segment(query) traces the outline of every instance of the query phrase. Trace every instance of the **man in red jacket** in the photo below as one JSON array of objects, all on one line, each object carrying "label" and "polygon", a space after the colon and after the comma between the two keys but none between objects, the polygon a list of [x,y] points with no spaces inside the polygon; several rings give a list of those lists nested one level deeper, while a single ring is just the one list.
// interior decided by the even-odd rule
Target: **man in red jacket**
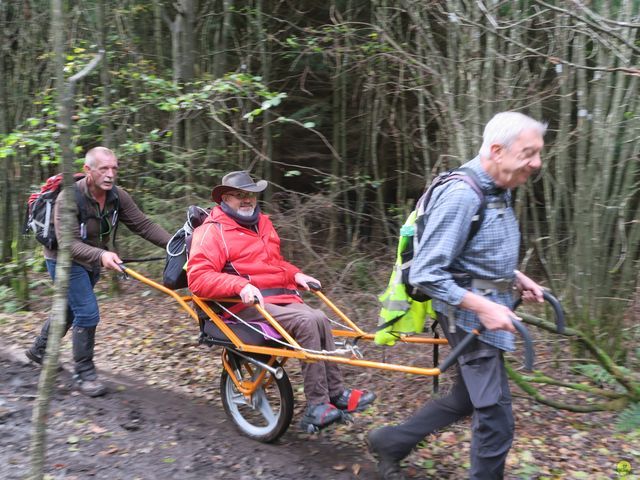
[{"label": "man in red jacket", "polygon": [[[268,183],[262,179],[255,183],[246,171],[237,171],[226,174],[221,184],[212,190],[212,200],[220,205],[213,208],[207,220],[193,232],[187,271],[189,289],[196,295],[206,298],[237,296],[243,301],[229,310],[246,322],[262,318],[255,308],[247,308],[256,299],[293,337],[305,349],[334,351],[335,346],[329,321],[325,314],[304,304],[297,290],[298,286],[308,290],[310,282],[320,284],[318,280],[301,272],[299,268],[283,259],[280,249],[280,240],[269,217],[261,212],[257,200],[257,194],[265,189]],[[302,363],[304,389],[308,404],[302,423],[323,427],[341,419],[343,411],[359,411],[374,401],[376,397],[372,392],[344,388],[341,374],[337,364],[329,362]]]}]

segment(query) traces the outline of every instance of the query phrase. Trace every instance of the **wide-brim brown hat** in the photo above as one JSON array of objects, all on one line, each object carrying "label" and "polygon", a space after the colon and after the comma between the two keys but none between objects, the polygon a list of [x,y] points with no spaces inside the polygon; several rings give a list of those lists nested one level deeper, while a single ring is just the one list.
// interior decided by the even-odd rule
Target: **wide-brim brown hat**
[{"label": "wide-brim brown hat", "polygon": [[229,173],[223,177],[222,184],[213,188],[211,195],[212,200],[217,203],[221,203],[221,196],[230,191],[239,190],[251,192],[261,192],[267,188],[268,182],[264,180],[259,180],[256,182],[252,179],[247,171],[237,171]]}]

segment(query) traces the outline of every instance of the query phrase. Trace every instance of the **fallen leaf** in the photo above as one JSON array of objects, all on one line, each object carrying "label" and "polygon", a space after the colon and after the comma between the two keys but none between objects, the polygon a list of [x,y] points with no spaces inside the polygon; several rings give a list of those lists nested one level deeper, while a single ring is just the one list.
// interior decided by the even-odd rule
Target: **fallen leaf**
[{"label": "fallen leaf", "polygon": [[342,464],[336,464],[338,465],[334,465],[332,468],[337,471],[343,471],[347,468],[346,465]]},{"label": "fallen leaf", "polygon": [[118,452],[119,450],[120,449],[116,446],[111,446],[111,447],[107,449],[100,452],[99,453],[98,455],[101,456],[112,455]]},{"label": "fallen leaf", "polygon": [[90,427],[90,431],[93,433],[100,434],[104,433],[108,430],[104,428],[94,424],[93,423]]}]

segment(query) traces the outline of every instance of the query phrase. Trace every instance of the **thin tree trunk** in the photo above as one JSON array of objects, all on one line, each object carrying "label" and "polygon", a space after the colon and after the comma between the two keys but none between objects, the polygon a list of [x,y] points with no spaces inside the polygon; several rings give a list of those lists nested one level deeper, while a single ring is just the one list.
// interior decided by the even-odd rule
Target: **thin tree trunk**
[{"label": "thin tree trunk", "polygon": [[[12,247],[14,231],[13,226],[11,181],[12,163],[11,156],[7,155],[4,159],[4,165],[1,182],[3,186],[2,191],[2,233],[1,237],[2,243],[2,247],[1,258],[2,262],[9,262],[12,258]],[[8,37],[6,29],[6,4],[0,0],[0,137],[8,133],[7,112],[8,107],[6,86],[8,79],[8,73],[6,70],[7,55],[6,46],[8,41]],[[4,278],[2,282],[8,282],[9,278]]]},{"label": "thin tree trunk", "polygon": [[82,71],[70,78],[68,84],[64,78],[64,69],[65,57],[63,36],[65,31],[62,4],[62,0],[51,0],[52,20],[51,24],[55,63],[56,88],[58,95],[58,107],[59,111],[58,126],[62,157],[64,208],[62,215],[60,246],[57,258],[56,277],[52,313],[52,321],[38,387],[38,396],[34,406],[32,418],[32,434],[30,446],[31,461],[30,478],[34,480],[43,479],[46,450],[46,428],[52,390],[56,378],[61,338],[64,324],[66,323],[67,297],[71,264],[71,255],[70,250],[72,225],[76,218],[77,209],[73,192],[73,164],[74,158],[71,131],[71,114],[73,107],[73,89],[75,82],[87,75],[97,64],[102,54],[98,56]]},{"label": "thin tree trunk", "polygon": [[[98,45],[100,50],[107,51],[106,45],[106,41],[108,34],[108,24],[105,15],[104,1],[98,0],[96,7],[96,27],[98,34]],[[108,55],[104,55],[100,69],[100,80],[102,88],[102,106],[108,112],[111,106],[109,63]],[[102,145],[108,148],[114,148],[113,135],[113,131],[110,116],[106,115],[101,118]]]}]

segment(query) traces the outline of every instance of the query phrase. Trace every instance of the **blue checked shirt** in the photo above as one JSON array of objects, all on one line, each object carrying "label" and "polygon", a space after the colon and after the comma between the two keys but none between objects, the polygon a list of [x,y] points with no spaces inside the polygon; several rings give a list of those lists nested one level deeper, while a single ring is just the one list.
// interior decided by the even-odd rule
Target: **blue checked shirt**
[{"label": "blue checked shirt", "polygon": [[[515,279],[514,271],[517,267],[520,238],[518,223],[511,205],[511,192],[490,194],[497,188],[491,177],[481,167],[480,158],[476,157],[463,166],[471,169],[477,174],[487,202],[507,199],[507,208],[485,208],[483,223],[474,237],[467,243],[472,220],[480,205],[480,198],[469,185],[460,180],[452,180],[437,188],[432,194],[426,213],[426,226],[415,253],[409,276],[410,283],[418,286],[433,299],[433,306],[436,311],[449,317],[455,311],[456,325],[469,333],[480,325],[477,314],[457,307],[467,291],[454,281],[451,271],[464,272],[475,278],[490,280],[505,279]],[[505,331],[486,331],[481,336],[481,340],[504,351],[514,351],[514,335]],[[486,293],[474,289],[473,292],[482,295],[495,302],[512,308],[514,300],[511,291]]]}]

